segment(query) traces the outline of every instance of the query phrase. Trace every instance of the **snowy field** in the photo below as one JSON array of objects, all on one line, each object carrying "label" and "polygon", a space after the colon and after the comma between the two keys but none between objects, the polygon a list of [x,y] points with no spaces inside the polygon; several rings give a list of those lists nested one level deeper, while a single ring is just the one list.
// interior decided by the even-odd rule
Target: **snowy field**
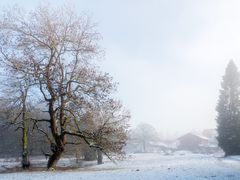
[{"label": "snowy field", "polygon": [[[84,180],[169,180],[173,179],[184,180],[205,179],[224,180],[233,179],[240,180],[240,157],[238,156],[226,158],[223,158],[219,155],[206,155],[183,153],[178,153],[174,155],[163,155],[155,153],[156,154],[135,154],[129,155],[128,159],[115,164],[108,161],[101,165],[94,165],[90,167],[81,168],[67,171],[62,171],[49,172],[45,171],[41,172],[30,172],[8,173],[0,174],[0,179],[13,180],[50,180],[69,180],[73,179]],[[1,162],[2,166],[5,162]]]}]

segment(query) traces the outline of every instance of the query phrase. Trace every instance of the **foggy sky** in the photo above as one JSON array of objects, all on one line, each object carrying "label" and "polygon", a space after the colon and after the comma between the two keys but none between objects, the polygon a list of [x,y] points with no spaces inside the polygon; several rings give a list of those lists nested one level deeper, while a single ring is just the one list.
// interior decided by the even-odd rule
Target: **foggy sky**
[{"label": "foggy sky", "polygon": [[[132,115],[131,123],[134,127],[139,123],[144,121],[153,125],[163,134],[172,135],[176,133],[181,133],[193,130],[208,128],[215,128],[216,125],[215,120],[216,116],[215,107],[217,102],[221,80],[228,62],[232,58],[240,69],[240,1],[202,0],[189,1],[185,0],[117,0],[113,1],[109,0],[92,0],[88,1],[80,0],[72,0],[66,1],[56,0],[52,0],[50,5],[71,3],[80,12],[85,11],[92,19],[92,21],[97,23],[97,29],[101,34],[103,38],[100,43],[105,50],[106,55],[102,63],[102,69],[110,73],[119,84],[118,91],[118,96],[126,107],[130,110]],[[1,0],[0,5],[2,7],[16,3],[28,9],[34,8],[41,1],[13,0]]]}]

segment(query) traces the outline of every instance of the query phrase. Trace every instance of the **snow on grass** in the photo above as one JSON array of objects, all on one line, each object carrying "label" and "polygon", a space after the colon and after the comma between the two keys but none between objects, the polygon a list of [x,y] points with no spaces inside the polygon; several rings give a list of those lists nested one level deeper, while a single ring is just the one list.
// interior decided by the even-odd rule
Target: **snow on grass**
[{"label": "snow on grass", "polygon": [[240,161],[239,157],[222,158],[222,157],[214,155],[207,155],[184,153],[178,153],[168,156],[155,153],[153,154],[131,154],[126,160],[122,161],[117,164],[107,161],[103,164],[99,166],[95,165],[91,167],[82,168],[75,170],[64,172],[59,171],[53,172],[27,172],[3,174],[0,174],[0,179],[4,179],[11,180],[15,179],[20,180],[25,179],[38,180],[42,179],[47,180],[55,180],[53,179],[62,180],[70,179],[91,180],[147,180],[164,179],[168,180],[176,179],[180,180],[201,179],[213,179],[217,180],[240,179]]}]

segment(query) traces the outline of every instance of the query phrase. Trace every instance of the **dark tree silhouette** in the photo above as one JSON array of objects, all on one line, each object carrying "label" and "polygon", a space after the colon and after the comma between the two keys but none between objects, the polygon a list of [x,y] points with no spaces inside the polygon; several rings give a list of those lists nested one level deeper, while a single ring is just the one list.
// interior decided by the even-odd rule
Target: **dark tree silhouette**
[{"label": "dark tree silhouette", "polygon": [[223,76],[223,80],[221,84],[221,88],[218,103],[216,109],[218,114],[216,119],[217,123],[217,127],[218,135],[217,139],[220,147],[222,148],[225,153],[226,157],[228,155],[235,155],[240,154],[240,78],[238,70],[236,66],[233,61],[230,61],[225,71],[225,75]]}]

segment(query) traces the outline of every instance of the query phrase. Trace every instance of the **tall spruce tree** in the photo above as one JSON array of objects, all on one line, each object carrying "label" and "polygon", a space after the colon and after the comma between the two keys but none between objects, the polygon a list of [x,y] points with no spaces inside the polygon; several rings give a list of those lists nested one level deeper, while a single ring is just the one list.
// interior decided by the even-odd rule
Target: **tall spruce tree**
[{"label": "tall spruce tree", "polygon": [[221,84],[222,89],[221,87],[218,103],[216,109],[218,113],[217,117],[217,121],[218,127],[217,125],[218,136],[217,138],[219,146],[222,148],[225,153],[226,156],[231,155],[239,155],[240,153],[240,78],[238,70],[236,66],[232,60],[228,63],[228,64],[223,77],[223,80]]}]

